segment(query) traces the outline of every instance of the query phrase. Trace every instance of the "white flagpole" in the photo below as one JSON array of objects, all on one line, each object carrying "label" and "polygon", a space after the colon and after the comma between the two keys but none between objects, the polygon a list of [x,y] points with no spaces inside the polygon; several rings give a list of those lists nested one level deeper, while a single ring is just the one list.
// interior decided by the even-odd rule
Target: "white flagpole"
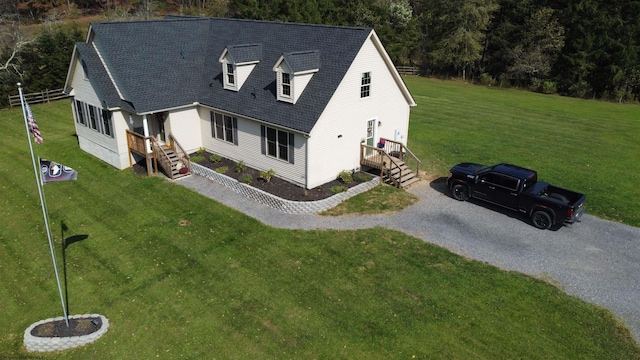
[{"label": "white flagpole", "polygon": [[37,185],[47,234],[54,269],[64,316],[67,327],[69,326],[68,316],[64,300],[60,279],[57,267],[49,222],[45,204],[43,190],[42,188],[43,184],[40,177],[40,172],[39,165],[36,164],[27,117],[27,112],[21,86],[21,82],[17,84],[19,91],[26,131],[30,149],[33,166]]}]

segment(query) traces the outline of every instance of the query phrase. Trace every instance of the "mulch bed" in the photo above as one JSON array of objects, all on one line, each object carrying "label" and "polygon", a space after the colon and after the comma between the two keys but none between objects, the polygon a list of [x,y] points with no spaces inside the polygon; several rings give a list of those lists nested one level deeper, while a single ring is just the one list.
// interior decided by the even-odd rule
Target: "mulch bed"
[{"label": "mulch bed", "polygon": [[[280,178],[275,174],[268,182],[260,177],[260,171],[247,166],[245,170],[240,172],[236,171],[237,163],[234,161],[223,157],[219,162],[214,163],[209,160],[212,154],[207,152],[192,154],[190,156],[203,156],[205,160],[198,164],[214,170],[223,167],[228,168],[223,174],[242,182],[242,177],[246,174],[250,176],[252,180],[248,185],[284,199],[295,201],[313,201],[325,199],[335,195],[331,188],[337,186],[342,186],[346,188],[350,188],[361,183],[354,181],[350,183],[345,183],[338,178],[321,186],[307,190],[302,187],[289,182]],[[147,171],[144,162],[134,165],[134,170],[136,173],[146,175]]]},{"label": "mulch bed", "polygon": [[31,331],[31,335],[37,337],[65,337],[89,335],[99,330],[102,325],[102,320],[99,316],[94,318],[79,318],[69,319],[69,326],[67,326],[64,319],[49,322],[35,326]]}]

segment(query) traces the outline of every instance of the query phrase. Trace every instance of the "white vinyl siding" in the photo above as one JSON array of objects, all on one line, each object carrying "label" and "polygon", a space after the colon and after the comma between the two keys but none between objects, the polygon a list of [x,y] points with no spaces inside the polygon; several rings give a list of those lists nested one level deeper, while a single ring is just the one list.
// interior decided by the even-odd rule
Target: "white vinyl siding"
[{"label": "white vinyl siding", "polygon": [[[177,110],[169,111],[167,120],[165,122],[165,130],[167,134],[172,133],[186,152],[191,153],[203,147],[202,139],[203,133],[210,137],[211,132],[203,132],[199,108],[195,106]],[[206,112],[207,116],[205,119],[209,120],[208,112]]]},{"label": "white vinyl siding", "polygon": [[223,141],[218,140],[212,137],[210,115],[210,109],[201,108],[202,145],[207,151],[218,154],[235,161],[243,161],[248,166],[259,170],[266,171],[271,169],[275,171],[275,176],[279,177],[298,185],[305,186],[306,182],[305,172],[306,166],[306,138],[301,134],[293,133],[293,140],[292,159],[294,159],[294,164],[274,157],[265,156],[262,151],[263,144],[261,133],[261,123],[240,117],[237,117],[237,135],[239,146]]},{"label": "white vinyl siding", "polygon": [[[308,142],[308,186],[312,188],[335,179],[340,171],[359,168],[360,142],[366,140],[368,120],[375,119],[376,125],[374,145],[380,137],[394,140],[396,129],[403,136],[397,140],[406,144],[410,107],[373,41],[369,39],[363,45],[310,135]],[[370,100],[361,101],[362,74],[368,72],[375,75],[376,89],[386,89],[383,91],[370,91]]]}]

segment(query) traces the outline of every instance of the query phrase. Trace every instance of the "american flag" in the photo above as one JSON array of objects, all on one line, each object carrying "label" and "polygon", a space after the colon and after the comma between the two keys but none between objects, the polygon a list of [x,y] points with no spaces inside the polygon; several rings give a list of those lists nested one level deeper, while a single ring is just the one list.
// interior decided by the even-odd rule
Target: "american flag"
[{"label": "american flag", "polygon": [[30,107],[26,101],[25,99],[25,104],[27,112],[27,121],[29,128],[33,135],[36,142],[37,143],[43,143],[43,139],[40,132],[39,128],[34,117]]}]

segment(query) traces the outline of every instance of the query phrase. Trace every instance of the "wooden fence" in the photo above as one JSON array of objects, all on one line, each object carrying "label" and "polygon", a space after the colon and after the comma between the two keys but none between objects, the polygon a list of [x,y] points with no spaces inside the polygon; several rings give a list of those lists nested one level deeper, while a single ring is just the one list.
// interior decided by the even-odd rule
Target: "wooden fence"
[{"label": "wooden fence", "polygon": [[396,68],[398,72],[402,75],[420,75],[421,71],[419,67],[413,66],[397,66]]},{"label": "wooden fence", "polygon": [[[23,94],[26,101],[31,104],[42,103],[67,98],[70,96],[64,93],[62,87],[61,89],[49,90],[27,94]],[[11,107],[21,105],[20,96],[18,95],[9,95],[9,103]]]}]

